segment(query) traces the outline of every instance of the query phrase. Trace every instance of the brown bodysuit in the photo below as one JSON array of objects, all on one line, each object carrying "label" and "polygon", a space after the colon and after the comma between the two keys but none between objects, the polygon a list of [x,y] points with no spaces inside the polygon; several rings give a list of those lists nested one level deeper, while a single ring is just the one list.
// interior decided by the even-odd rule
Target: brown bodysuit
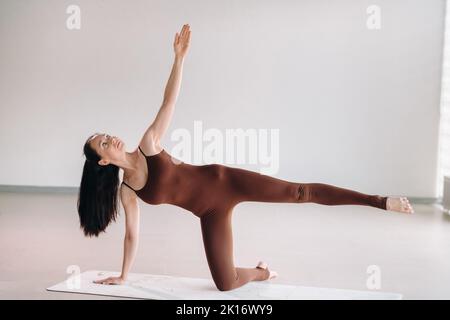
[{"label": "brown bodysuit", "polygon": [[252,280],[264,280],[268,278],[269,274],[268,270],[257,268],[239,268],[234,265],[231,216],[233,208],[240,202],[249,201],[289,203],[303,203],[310,202],[325,205],[362,205],[375,207],[386,210],[387,197],[360,193],[352,190],[321,183],[300,183],[283,180],[244,169],[230,167],[219,164],[195,165],[185,163],[173,157],[163,149],[160,153],[147,157],[139,147],[147,162],[148,176],[145,186],[139,190],[135,190],[123,181],[123,183],[135,191],[144,202],[155,205],[160,204],[172,204],[183,208],[191,212],[200,219],[202,233],[206,256],[213,280],[219,290],[230,290],[241,286]]}]

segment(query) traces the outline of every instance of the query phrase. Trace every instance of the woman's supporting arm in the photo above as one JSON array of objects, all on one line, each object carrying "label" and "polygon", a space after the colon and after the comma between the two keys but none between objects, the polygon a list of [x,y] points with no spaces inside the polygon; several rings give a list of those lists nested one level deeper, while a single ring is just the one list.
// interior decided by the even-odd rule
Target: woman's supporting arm
[{"label": "woman's supporting arm", "polygon": [[127,200],[124,204],[124,208],[126,213],[125,224],[126,231],[125,232],[124,243],[123,258],[122,271],[120,277],[124,280],[126,280],[130,269],[134,261],[136,254],[138,246],[139,240],[139,231],[140,211],[138,201],[136,197],[134,197]]},{"label": "woman's supporting arm", "polygon": [[122,271],[120,276],[123,280],[127,280],[128,274],[131,267],[135,259],[136,254],[138,246],[139,238],[137,237],[131,237],[126,235],[124,238],[124,247],[123,260]]},{"label": "woman's supporting arm", "polygon": [[139,219],[140,211],[136,195],[134,195],[126,188],[120,188],[121,202],[123,204],[126,216],[126,228],[124,242],[122,271],[120,276],[109,277],[105,279],[96,280],[93,282],[99,284],[114,285],[123,284],[127,277],[135,258],[138,246],[139,238]]}]

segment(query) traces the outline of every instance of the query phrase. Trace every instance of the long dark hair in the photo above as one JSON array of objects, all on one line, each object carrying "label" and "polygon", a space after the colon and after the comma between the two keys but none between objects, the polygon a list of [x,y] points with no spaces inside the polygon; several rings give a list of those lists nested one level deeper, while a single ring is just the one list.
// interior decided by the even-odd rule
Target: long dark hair
[{"label": "long dark hair", "polygon": [[86,141],[83,148],[83,151],[86,158],[83,169],[77,205],[80,221],[80,228],[82,228],[85,236],[98,236],[100,232],[104,232],[111,221],[115,221],[118,214],[119,167],[113,164],[103,165],[98,164],[98,161],[102,159],[90,145],[90,139],[96,134],[92,134]]}]

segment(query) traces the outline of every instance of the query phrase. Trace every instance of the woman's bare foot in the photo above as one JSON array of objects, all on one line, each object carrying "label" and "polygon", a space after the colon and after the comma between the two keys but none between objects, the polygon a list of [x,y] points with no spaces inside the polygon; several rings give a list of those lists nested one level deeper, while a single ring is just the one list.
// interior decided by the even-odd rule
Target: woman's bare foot
[{"label": "woman's bare foot", "polygon": [[276,271],[270,271],[268,268],[267,263],[263,262],[264,261],[259,261],[259,262],[256,268],[264,269],[269,271],[269,275],[268,280],[275,278],[279,275],[278,274]]},{"label": "woman's bare foot", "polygon": [[405,213],[414,213],[414,211],[407,198],[405,197],[388,197],[387,199],[386,206],[386,210],[391,211],[395,211]]}]

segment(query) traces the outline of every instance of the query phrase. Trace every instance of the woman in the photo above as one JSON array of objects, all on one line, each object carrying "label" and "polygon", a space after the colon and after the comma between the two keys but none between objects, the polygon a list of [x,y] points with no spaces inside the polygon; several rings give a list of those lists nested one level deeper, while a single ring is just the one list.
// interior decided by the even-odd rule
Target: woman
[{"label": "woman", "polygon": [[124,169],[123,182],[120,186],[120,197],[126,216],[126,227],[122,271],[120,276],[94,281],[100,284],[122,284],[126,279],[136,253],[139,234],[139,214],[138,197],[148,204],[169,203],[190,211],[200,219],[202,234],[207,260],[214,282],[219,290],[229,290],[237,288],[251,281],[269,280],[277,275],[275,271],[269,271],[267,264],[260,261],[255,268],[240,268],[234,266],[231,218],[233,209],[239,202],[248,201],[298,203],[312,202],[324,205],[363,205],[376,207],[385,210],[412,213],[412,208],[405,197],[384,197],[376,195],[370,195],[321,183],[299,183],[282,180],[250,171],[218,164],[200,165],[193,165],[174,160],[161,146],[160,142],[170,123],[180,87],[183,62],[189,47],[191,31],[189,25],[184,25],[180,33],[176,33],[174,43],[175,61],[165,91],[162,105],[153,122],[145,132],[136,150],[131,153],[125,151],[125,145],[120,139],[104,134],[95,134],[88,139],[84,146],[84,152],[87,159],[84,166],[78,202],[80,224],[86,236],[98,236],[117,215],[117,195],[119,191],[119,169]]}]

